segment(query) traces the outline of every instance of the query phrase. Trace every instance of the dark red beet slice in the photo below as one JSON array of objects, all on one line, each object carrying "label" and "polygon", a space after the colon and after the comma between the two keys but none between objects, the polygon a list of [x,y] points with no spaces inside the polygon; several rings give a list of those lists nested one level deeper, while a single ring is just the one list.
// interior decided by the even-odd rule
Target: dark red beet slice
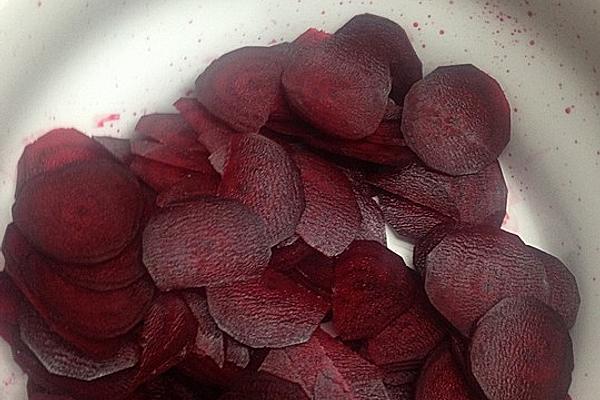
[{"label": "dark red beet slice", "polygon": [[403,259],[379,243],[370,241],[356,241],[343,253],[338,257],[335,268],[335,281],[332,300],[333,306],[333,321],[336,330],[344,340],[354,340],[367,338],[375,336],[396,318],[401,315],[411,307],[417,288],[416,278],[404,263]]},{"label": "dark red beet slice", "polygon": [[397,234],[411,241],[417,241],[423,238],[431,229],[440,224],[451,222],[451,219],[433,210],[397,196],[390,195],[383,192],[379,194],[379,206],[384,216],[385,221],[392,227]]},{"label": "dark red beet slice", "polygon": [[286,67],[282,77],[282,81],[289,104],[301,116],[317,128],[328,134],[346,139],[360,139],[372,134],[380,124],[384,115],[391,84],[388,65],[371,57],[365,49],[353,47],[333,37],[308,45],[292,45],[291,61]]},{"label": "dark red beet slice", "polygon": [[295,235],[272,248],[272,254],[269,265],[270,269],[281,271],[287,271],[291,270],[306,258],[314,254],[319,254],[316,250],[311,247],[298,236]]},{"label": "dark red beet slice", "polygon": [[543,265],[521,240],[518,236],[496,229],[479,227],[477,228],[466,228],[447,234],[441,241],[427,256],[425,286],[428,295],[432,303],[448,321],[452,323],[463,335],[469,336],[474,323],[503,298],[519,295],[536,297],[542,301],[548,301],[549,287]]},{"label": "dark red beet slice", "polygon": [[225,286],[211,287],[207,288],[207,294],[209,309],[219,328],[240,342],[251,347],[259,348],[266,347],[283,347],[301,343],[308,340],[329,309],[329,305],[325,300],[281,274],[273,271],[267,271],[261,278],[250,281],[237,283]]},{"label": "dark red beet slice", "polygon": [[373,134],[367,136],[364,140],[370,143],[380,144],[384,145],[393,146],[406,146],[406,143],[400,129],[400,124],[399,120],[394,120],[386,121],[384,120]]},{"label": "dark red beet slice", "polygon": [[16,324],[21,311],[21,305],[23,300],[17,288],[10,277],[5,271],[0,271],[0,322],[12,325]]},{"label": "dark red beet slice", "polygon": [[214,115],[238,131],[250,133],[256,133],[265,123],[271,114],[276,108],[280,94],[280,85],[285,55],[281,48],[275,47],[246,47],[237,49],[224,55],[212,62],[196,81],[197,99]]},{"label": "dark red beet slice", "polygon": [[510,139],[510,107],[501,87],[494,79],[472,65],[458,65],[447,67],[440,67],[412,87],[406,97],[403,110],[402,129],[406,142],[428,167],[452,175],[465,175],[479,172],[496,160]]},{"label": "dark red beet slice", "polygon": [[151,219],[143,233],[143,260],[157,286],[163,290],[207,286],[247,280],[259,276],[266,267],[270,257],[270,242],[262,219],[245,206],[233,200],[207,197],[201,200],[170,207]]},{"label": "dark red beet slice", "polygon": [[220,180],[217,174],[202,174],[183,178],[172,186],[159,194],[156,199],[156,204],[160,207],[165,207],[179,203],[195,200],[207,196],[212,196],[216,195]]},{"label": "dark red beet slice", "polygon": [[357,48],[363,49],[379,60],[389,65],[392,81],[392,89],[389,96],[401,105],[404,98],[412,85],[423,78],[422,65],[403,28],[396,23],[386,18],[370,14],[356,15],[335,33],[337,37]]},{"label": "dark red beet slice", "polygon": [[205,146],[211,154],[218,149],[228,144],[232,136],[238,133],[224,123],[213,116],[195,99],[187,98],[181,98],[174,104],[176,108],[187,122],[191,125],[197,135],[197,140]]},{"label": "dark red beet slice", "polygon": [[[418,380],[415,399],[420,400],[483,400],[472,391],[460,367],[455,361],[447,344],[443,344],[434,351],[428,359]],[[520,340],[515,337],[515,341]]]},{"label": "dark red beet slice", "polygon": [[562,316],[568,328],[572,328],[575,323],[579,307],[581,301],[577,284],[576,279],[566,266],[557,258],[539,249],[529,246],[534,255],[543,263],[549,286],[550,292],[547,304],[549,305]]},{"label": "dark red beet slice", "polygon": [[361,215],[351,183],[342,171],[323,159],[307,153],[297,153],[292,156],[300,171],[304,189],[305,203],[305,209],[298,225],[296,231],[306,243],[328,256],[334,256],[343,252],[356,236],[360,229],[361,221]]},{"label": "dark red beet slice", "polygon": [[135,155],[176,167],[198,172],[208,173],[215,172],[208,160],[208,153],[203,149],[199,151],[195,150],[177,149],[163,144],[145,140],[136,140],[131,143],[131,152]]},{"label": "dark red beet slice", "polygon": [[197,179],[218,180],[218,175],[215,171],[207,172],[199,172],[177,167],[154,161],[138,156],[134,156],[130,166],[131,171],[140,179],[154,190],[160,193],[168,190],[182,181],[186,179]]},{"label": "dark red beet slice", "polygon": [[415,243],[413,254],[413,265],[415,269],[423,278],[425,277],[426,259],[430,251],[437,246],[450,230],[455,229],[455,225],[452,221],[451,223],[441,224],[433,228],[421,239]]},{"label": "dark red beet slice", "polygon": [[82,352],[53,332],[40,317],[32,310],[27,311],[19,317],[20,336],[22,341],[33,353],[49,373],[60,376],[68,377],[85,381],[90,381],[122,371],[137,365],[139,348],[135,342],[127,342],[109,357],[97,360]]},{"label": "dark red beet slice", "polygon": [[368,340],[365,349],[365,354],[377,365],[395,364],[400,365],[409,365],[421,362],[442,340],[446,334],[442,321],[422,293],[416,298],[412,307],[406,312],[394,320],[382,331],[376,336]]},{"label": "dark red beet slice", "polygon": [[219,148],[212,153],[209,157],[209,161],[217,173],[222,176],[223,174],[230,155],[230,150],[231,150],[229,145],[226,145]]},{"label": "dark red beet slice", "polygon": [[368,400],[388,399],[382,379],[382,373],[374,366],[344,345],[321,330],[317,330],[310,340],[302,345],[273,350],[269,354],[261,366],[260,370],[293,382],[300,384],[306,393],[316,399],[343,399]]},{"label": "dark red beet slice", "polygon": [[354,240],[360,240],[375,241],[385,246],[386,244],[386,236],[384,215],[380,207],[374,199],[369,194],[371,193],[364,193],[355,189],[356,199],[360,210],[362,219],[361,226]]},{"label": "dark red beet slice", "polygon": [[143,206],[140,186],[132,175],[117,163],[103,160],[72,164],[63,168],[31,179],[24,185],[18,198],[13,207],[13,215],[15,223],[32,244],[46,254],[56,259],[74,263],[96,263],[112,258],[121,252],[133,239],[136,235]]},{"label": "dark red beet slice", "polygon": [[183,359],[188,349],[193,343],[197,330],[197,323],[192,313],[182,298],[174,294],[163,294],[153,302],[145,317],[140,336],[140,344],[142,348],[136,381],[140,383],[161,374],[177,364]]},{"label": "dark red beet slice", "polygon": [[227,336],[225,338],[225,361],[238,367],[243,369],[248,367],[251,361],[251,349],[248,347]]},{"label": "dark red beet slice", "polygon": [[50,265],[30,246],[14,225],[9,225],[5,235],[2,248],[7,261],[6,269],[13,279],[15,283],[53,330],[76,345],[77,335],[92,338],[112,338],[128,332],[140,321],[153,295],[154,289],[152,283],[147,279],[140,280],[125,288],[112,291],[97,292],[74,285],[52,270]]},{"label": "dark red beet slice", "polygon": [[562,319],[554,310],[533,298],[521,297],[504,299],[488,312],[478,323],[472,339],[470,354],[471,371],[488,399],[493,400],[564,400],[571,382],[571,375],[573,368],[573,347],[567,328]]},{"label": "dark red beet slice", "polygon": [[294,269],[286,274],[308,288],[325,297],[330,297],[332,293],[334,281],[334,268],[335,260],[320,253],[315,253],[298,262]]},{"label": "dark red beet slice", "polygon": [[282,399],[291,400],[309,400],[310,398],[305,394],[300,385],[285,380],[265,373],[259,374],[245,378],[235,384],[236,385],[219,398],[221,400],[278,400]]},{"label": "dark red beet slice", "polygon": [[196,134],[187,123],[181,115],[175,114],[149,114],[141,117],[135,128],[136,133],[142,138],[151,140],[165,145],[184,150],[195,149],[202,149],[202,147],[196,140]]},{"label": "dark red beet slice", "polygon": [[130,141],[127,139],[118,138],[106,136],[94,136],[92,139],[101,145],[115,157],[116,159],[125,164],[129,164],[132,159]]},{"label": "dark red beet slice", "polygon": [[223,173],[223,177],[219,189],[219,195],[237,200],[249,207],[265,221],[267,232],[271,239],[270,244],[274,245],[293,235],[304,209],[304,198],[301,178],[297,167],[284,148],[268,138],[257,135],[244,135],[233,139],[230,144],[230,154]]},{"label": "dark red beet slice", "polygon": [[111,159],[110,153],[89,137],[82,133],[74,129],[56,129],[45,134],[34,142],[26,147],[18,162],[16,190],[16,194],[20,193],[22,186],[30,179],[40,174],[47,173],[76,162],[91,160],[107,159]]}]

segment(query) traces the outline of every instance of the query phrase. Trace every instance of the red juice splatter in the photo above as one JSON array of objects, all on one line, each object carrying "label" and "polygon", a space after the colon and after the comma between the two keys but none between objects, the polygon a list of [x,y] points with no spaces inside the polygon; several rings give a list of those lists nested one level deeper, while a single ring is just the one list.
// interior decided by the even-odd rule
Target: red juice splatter
[{"label": "red juice splatter", "polygon": [[565,109],[565,113],[567,114],[571,114],[572,110],[572,108],[570,107],[566,107]]},{"label": "red juice splatter", "polygon": [[103,117],[98,120],[96,126],[100,128],[100,127],[104,127],[107,122],[120,120],[120,114],[107,114],[109,115]]},{"label": "red juice splatter", "polygon": [[418,28],[419,27],[419,23],[417,22],[413,22],[413,27]]}]

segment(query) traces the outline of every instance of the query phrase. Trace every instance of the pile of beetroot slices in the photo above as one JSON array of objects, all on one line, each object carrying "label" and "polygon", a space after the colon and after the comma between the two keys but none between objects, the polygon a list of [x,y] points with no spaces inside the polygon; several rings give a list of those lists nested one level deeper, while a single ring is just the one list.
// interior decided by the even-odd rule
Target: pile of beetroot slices
[{"label": "pile of beetroot slices", "polygon": [[[11,345],[15,361],[29,375],[28,392],[32,400],[282,400],[566,400],[573,368],[573,350],[568,330],[574,325],[580,300],[575,278],[559,259],[527,245],[517,236],[499,229],[506,213],[507,188],[497,159],[510,139],[510,107],[498,82],[472,65],[441,67],[423,78],[421,63],[402,28],[386,18],[365,14],[353,18],[333,34],[310,29],[290,43],[237,49],[212,62],[196,81],[196,96],[175,102],[177,113],[143,115],[130,139],[87,136],[73,129],[54,129],[26,147],[19,161],[13,217],[1,243],[6,265],[0,276],[0,335]],[[413,266],[386,248],[386,224],[402,239],[414,245]]]}]

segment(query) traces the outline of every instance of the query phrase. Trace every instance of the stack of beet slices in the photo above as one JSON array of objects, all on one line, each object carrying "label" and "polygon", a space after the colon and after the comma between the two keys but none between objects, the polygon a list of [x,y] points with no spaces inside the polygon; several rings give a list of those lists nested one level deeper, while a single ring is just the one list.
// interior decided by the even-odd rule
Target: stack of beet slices
[{"label": "stack of beet slices", "polygon": [[[7,266],[0,274],[0,334],[12,346],[14,358],[28,375],[30,400],[281,400],[565,400],[571,380],[573,353],[569,330],[575,323],[580,300],[575,279],[559,259],[527,245],[518,237],[500,229],[506,210],[507,188],[497,159],[510,139],[510,110],[502,89],[490,76],[470,65],[442,67],[423,78],[421,63],[402,28],[388,19],[360,14],[331,35],[311,28],[291,43],[234,50],[213,62],[196,80],[196,98],[181,98],[174,104],[179,113],[146,115],[139,120],[131,139],[90,138],[73,129],[53,130],[26,147],[19,162],[13,217],[1,244]],[[386,247],[386,223],[403,239],[415,245],[413,267]]]}]

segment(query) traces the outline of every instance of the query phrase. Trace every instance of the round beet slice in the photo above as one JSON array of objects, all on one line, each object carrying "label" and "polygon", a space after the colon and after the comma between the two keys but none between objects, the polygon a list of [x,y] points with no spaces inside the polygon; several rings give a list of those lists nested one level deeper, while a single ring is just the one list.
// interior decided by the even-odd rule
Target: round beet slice
[{"label": "round beet slice", "polygon": [[107,136],[92,136],[93,140],[101,145],[115,158],[122,163],[128,165],[131,161],[132,157],[130,143],[129,139],[125,139]]},{"label": "round beet slice", "polygon": [[162,208],[170,206],[178,203],[182,203],[200,199],[207,196],[212,196],[216,195],[220,180],[218,175],[214,174],[203,174],[199,175],[195,175],[183,178],[172,186],[159,194],[156,199],[156,205]]},{"label": "round beet slice", "polygon": [[501,87],[494,79],[472,65],[459,65],[439,68],[414,85],[407,94],[404,104],[402,128],[407,144],[428,167],[452,175],[461,175],[477,173],[496,160],[510,140],[510,107]]},{"label": "round beet slice", "polygon": [[208,286],[246,280],[259,276],[267,266],[271,254],[270,241],[263,221],[246,206],[234,200],[210,197],[199,200],[167,208],[150,220],[143,233],[143,261],[157,286],[163,290]]},{"label": "round beet slice", "polygon": [[473,374],[487,398],[493,400],[565,400],[571,381],[571,375],[573,368],[573,351],[571,339],[566,326],[560,316],[548,306],[531,297],[514,297],[504,299],[488,312],[478,323],[472,339],[470,350],[470,366]]},{"label": "round beet slice", "polygon": [[199,293],[193,292],[185,292],[183,295],[185,302],[192,312],[197,322],[197,331],[195,336],[195,340],[189,350],[188,359],[193,357],[197,359],[208,357],[220,368],[224,367],[225,357],[225,340],[223,332],[220,330],[210,314],[207,301],[205,297]]},{"label": "round beet slice", "polygon": [[116,162],[102,160],[73,164],[29,180],[23,187],[19,196],[13,207],[14,222],[34,246],[50,257],[70,263],[95,263],[107,260],[119,254],[133,239],[136,235],[143,207],[141,187],[131,173]]},{"label": "round beet slice", "polygon": [[131,154],[168,165],[189,170],[208,174],[214,171],[208,160],[208,154],[205,149],[195,150],[174,148],[170,146],[148,140],[136,140],[131,142]]},{"label": "round beet slice", "polygon": [[546,302],[549,294],[549,287],[543,264],[517,236],[501,230],[487,227],[465,228],[448,233],[426,257],[425,288],[432,303],[448,321],[452,323],[463,335],[469,336],[474,323],[503,298],[520,295],[532,296]]},{"label": "round beet slice", "polygon": [[416,242],[413,251],[413,264],[414,268],[423,278],[425,277],[426,259],[429,252],[433,250],[449,232],[450,230],[454,229],[455,225],[452,221],[451,223],[440,224],[431,229],[426,235]]},{"label": "round beet slice", "polygon": [[219,328],[241,343],[251,347],[260,348],[266,347],[277,348],[284,347],[306,342],[315,330],[329,309],[329,305],[324,299],[296,283],[282,274],[268,270],[261,278],[245,282],[237,282],[231,285],[211,287],[207,288],[207,296],[209,309]]},{"label": "round beet slice", "polygon": [[225,166],[221,183],[219,189],[219,196],[235,199],[249,207],[265,221],[267,232],[271,239],[270,245],[274,245],[293,235],[298,224],[304,208],[304,197],[301,178],[297,166],[283,147],[268,138],[258,135],[245,135],[237,137],[231,140],[228,160]]}]

